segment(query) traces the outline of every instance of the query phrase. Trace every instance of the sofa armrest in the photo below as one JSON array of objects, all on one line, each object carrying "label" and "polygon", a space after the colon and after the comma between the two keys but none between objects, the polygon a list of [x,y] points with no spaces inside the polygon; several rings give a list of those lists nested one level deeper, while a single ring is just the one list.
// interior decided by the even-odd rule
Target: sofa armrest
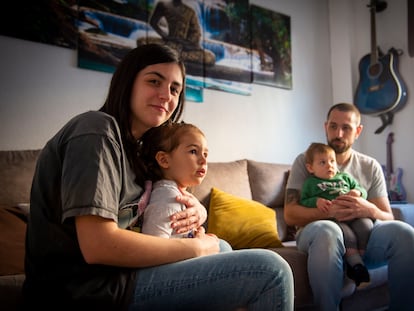
[{"label": "sofa armrest", "polygon": [[396,220],[400,220],[405,222],[409,224],[414,227],[414,204],[410,203],[400,204],[396,204],[392,203],[391,205],[394,216]]}]

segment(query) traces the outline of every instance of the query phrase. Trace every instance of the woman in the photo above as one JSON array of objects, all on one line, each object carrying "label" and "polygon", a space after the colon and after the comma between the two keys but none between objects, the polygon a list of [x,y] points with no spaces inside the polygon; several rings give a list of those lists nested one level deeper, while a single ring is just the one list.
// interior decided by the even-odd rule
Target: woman
[{"label": "woman", "polygon": [[[106,101],[100,111],[90,111],[74,117],[46,144],[39,157],[33,181],[31,195],[31,209],[27,232],[25,268],[26,278],[23,291],[26,305],[31,308],[35,306],[68,309],[91,307],[103,310],[203,310],[230,310],[245,306],[251,310],[288,310],[293,308],[293,278],[288,264],[272,251],[258,250],[219,253],[219,239],[198,230],[194,239],[167,239],[141,234],[128,229],[135,221],[145,178],[137,163],[138,140],[149,129],[170,121],[178,121],[184,109],[185,69],[175,52],[163,45],[144,45],[132,50],[122,61],[113,76]],[[200,227],[206,218],[205,209],[192,195],[185,193],[176,200],[185,204],[187,209],[172,216],[172,226],[180,233]]]}]

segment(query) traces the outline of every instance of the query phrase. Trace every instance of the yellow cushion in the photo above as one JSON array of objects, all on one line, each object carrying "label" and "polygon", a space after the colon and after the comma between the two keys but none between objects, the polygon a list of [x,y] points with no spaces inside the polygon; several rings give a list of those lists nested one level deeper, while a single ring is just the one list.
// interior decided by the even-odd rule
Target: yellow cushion
[{"label": "yellow cushion", "polygon": [[272,209],[256,201],[251,200],[238,197],[222,191],[216,188],[212,188],[209,208],[208,225],[208,232],[214,234],[230,243],[233,249],[256,248],[268,248],[283,247],[278,235],[276,219],[276,212]]}]

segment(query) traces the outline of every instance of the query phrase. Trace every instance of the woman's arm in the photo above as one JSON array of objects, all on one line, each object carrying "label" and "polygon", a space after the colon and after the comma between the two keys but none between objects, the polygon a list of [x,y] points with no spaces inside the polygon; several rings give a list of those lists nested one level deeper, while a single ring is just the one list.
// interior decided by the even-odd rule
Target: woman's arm
[{"label": "woman's arm", "polygon": [[219,241],[217,237],[205,234],[201,229],[193,239],[168,239],[147,235],[124,229],[119,228],[113,220],[103,218],[99,216],[92,216],[78,216],[75,221],[78,240],[82,254],[86,262],[92,264],[100,264],[125,267],[144,267],[160,265],[206,255],[215,254],[219,252]]}]

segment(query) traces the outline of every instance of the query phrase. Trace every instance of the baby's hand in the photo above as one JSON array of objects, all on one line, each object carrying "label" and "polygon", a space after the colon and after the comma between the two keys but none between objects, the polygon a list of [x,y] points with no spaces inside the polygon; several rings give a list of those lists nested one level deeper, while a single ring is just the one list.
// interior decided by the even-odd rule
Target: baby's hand
[{"label": "baby's hand", "polygon": [[325,213],[328,213],[330,208],[332,204],[333,203],[329,200],[322,198],[318,198],[317,201],[317,208],[321,211]]},{"label": "baby's hand", "polygon": [[348,195],[356,197],[360,197],[361,196],[361,192],[359,190],[354,189],[350,190],[347,194]]}]

